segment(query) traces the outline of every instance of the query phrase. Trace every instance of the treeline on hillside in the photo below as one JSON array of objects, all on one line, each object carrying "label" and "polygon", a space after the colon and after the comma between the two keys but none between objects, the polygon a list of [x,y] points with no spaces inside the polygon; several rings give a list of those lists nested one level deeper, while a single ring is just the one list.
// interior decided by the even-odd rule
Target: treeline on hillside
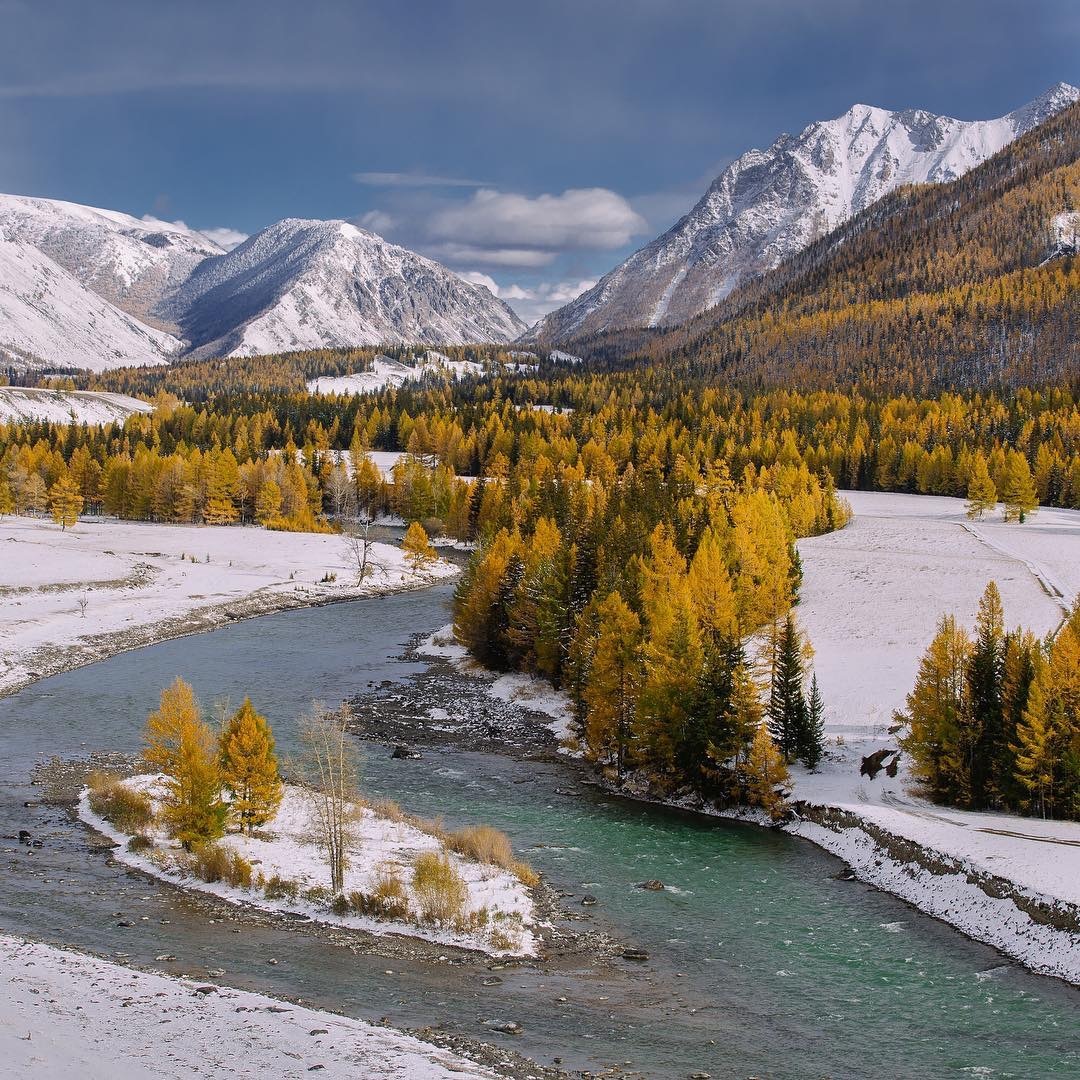
[{"label": "treeline on hillside", "polygon": [[895,717],[903,729],[900,746],[911,755],[913,773],[933,800],[967,809],[1009,810],[1043,817],[1080,818],[1080,598],[1055,635],[1044,642],[1023,628],[1007,631],[1000,593],[992,581],[982,597],[973,634],[959,624],[952,614],[944,617],[922,660],[906,709]]},{"label": "treeline on hillside", "polygon": [[[126,368],[78,377],[72,385],[79,388],[124,393],[151,399],[161,392],[172,394],[190,402],[205,402],[223,394],[243,394],[249,392],[303,392],[308,382],[317,378],[348,375],[372,370],[375,357],[384,356],[414,367],[428,349],[420,346],[381,346],[344,349],[318,349],[263,356],[221,358],[197,361],[183,361],[159,367]],[[515,362],[511,354],[503,345],[439,346],[438,353],[453,361],[469,361],[477,363],[507,364]]]},{"label": "treeline on hillside", "polygon": [[851,381],[878,391],[934,391],[942,388],[981,389],[997,385],[1035,385],[1080,371],[1080,259],[1055,244],[1051,226],[1056,215],[1080,209],[1080,105],[1073,105],[952,183],[900,188],[769,273],[737,290],[713,309],[665,333],[629,330],[569,343],[567,347],[598,361],[625,365],[629,353],[637,363],[671,364],[684,373],[771,385],[828,386]]},{"label": "treeline on hillside", "polygon": [[[739,484],[765,470],[782,497],[790,485],[806,489],[806,473],[841,487],[969,497],[976,479],[985,504],[987,477],[995,499],[1022,487],[1042,504],[1080,507],[1080,403],[1068,387],[968,395],[948,393],[932,399],[778,390],[757,394],[680,380],[665,370],[603,375],[565,369],[547,374],[473,380],[470,384],[412,385],[349,398],[278,392],[226,393],[203,405],[189,405],[163,394],[154,413],[99,427],[33,422],[0,424],[0,505],[20,511],[41,512],[52,487],[70,470],[87,508],[143,520],[246,522],[280,516],[296,528],[317,527],[321,516],[362,507],[375,513],[390,510],[468,540],[517,524],[508,515],[521,493],[552,486],[564,492],[579,479],[607,487],[630,469],[648,481],[679,531],[681,508],[719,460]],[[403,451],[412,456],[389,489],[364,453],[369,449]],[[789,501],[794,530],[801,534],[813,528],[814,506]],[[271,481],[282,499],[278,516],[273,486],[260,512],[259,495]],[[473,490],[458,476],[500,481]],[[530,407],[541,402],[573,410],[555,414]]]}]

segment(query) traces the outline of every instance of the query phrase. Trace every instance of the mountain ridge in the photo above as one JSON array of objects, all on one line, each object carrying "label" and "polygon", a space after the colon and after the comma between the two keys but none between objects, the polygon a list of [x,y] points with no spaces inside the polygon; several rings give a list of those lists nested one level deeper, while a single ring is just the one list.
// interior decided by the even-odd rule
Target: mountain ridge
[{"label": "mountain ridge", "polygon": [[857,103],[833,120],[813,122],[796,135],[782,134],[765,150],[750,149],[735,160],[713,182],[691,210],[672,227],[603,276],[593,288],[540,320],[521,341],[568,341],[582,335],[631,327],[660,327],[687,321],[720,301],[743,282],[773,268],[903,183],[948,183],[1079,98],[1080,90],[1063,82],[1005,116],[990,120],[962,121],[917,109],[889,110]]}]

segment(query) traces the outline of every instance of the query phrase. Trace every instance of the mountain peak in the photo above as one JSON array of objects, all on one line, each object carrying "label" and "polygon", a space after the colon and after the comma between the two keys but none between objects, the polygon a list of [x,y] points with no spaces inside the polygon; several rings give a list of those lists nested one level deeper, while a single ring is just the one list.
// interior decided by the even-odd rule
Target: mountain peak
[{"label": "mountain peak", "polygon": [[953,181],[1018,137],[1080,98],[1080,90],[1060,82],[1032,102],[1001,118],[964,121],[918,109],[893,111],[859,102],[835,118],[811,123],[797,135],[780,135],[767,150],[748,150],[716,178],[700,201],[674,226],[599,280],[595,287],[548,315],[528,333],[527,340],[565,341],[579,335],[627,327],[660,327],[682,322],[717,304],[740,284],[773,268],[900,185]]},{"label": "mountain peak", "polygon": [[1080,89],[1063,81],[1059,81],[1034,100],[1009,114],[1009,117],[1015,120],[1019,129],[1028,130],[1076,102],[1080,99]]}]

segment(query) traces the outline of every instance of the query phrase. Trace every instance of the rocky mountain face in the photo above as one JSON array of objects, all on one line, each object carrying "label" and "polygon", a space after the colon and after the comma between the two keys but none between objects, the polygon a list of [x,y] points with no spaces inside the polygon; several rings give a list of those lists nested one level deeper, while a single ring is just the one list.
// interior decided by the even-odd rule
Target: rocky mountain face
[{"label": "rocky mountain face", "polygon": [[486,288],[464,282],[444,267],[343,221],[282,221],[260,232],[229,253],[202,234],[178,225],[52,200],[0,195],[0,364],[20,368],[60,367],[99,370],[125,365],[162,363],[181,355],[243,355],[308,348],[380,344],[506,342],[520,336],[526,325]]},{"label": "rocky mountain face", "polygon": [[441,265],[346,222],[286,219],[256,234],[226,255],[204,262],[158,311],[172,318],[195,353],[202,355],[252,355],[304,348],[427,342],[442,344],[514,340],[525,328],[524,323],[485,287],[467,283]]},{"label": "rocky mountain face", "polygon": [[608,273],[590,290],[544,318],[523,340],[558,341],[614,328],[676,325],[715,305],[741,283],[771,269],[901,185],[953,181],[1080,97],[1078,89],[1061,82],[1036,100],[1001,118],[983,121],[963,121],[918,110],[892,111],[858,104],[836,119],[814,123],[797,135],[782,134],[767,150],[750,150],[733,162],[713,183],[695,207],[672,228]]},{"label": "rocky mountain face", "polygon": [[131,315],[153,322],[153,312],[163,299],[182,284],[202,261],[224,254],[223,249],[204,235],[175,224],[59,201],[0,194],[0,237],[33,246],[67,271],[93,293]]}]

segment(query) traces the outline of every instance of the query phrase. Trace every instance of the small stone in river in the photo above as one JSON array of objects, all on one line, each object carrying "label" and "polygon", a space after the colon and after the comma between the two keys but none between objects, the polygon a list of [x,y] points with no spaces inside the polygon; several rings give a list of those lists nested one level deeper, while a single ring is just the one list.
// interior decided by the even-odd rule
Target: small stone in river
[{"label": "small stone in river", "polygon": [[482,979],[482,985],[489,986],[500,985],[503,981],[499,976],[487,976]]},{"label": "small stone in river", "polygon": [[271,958],[266,962],[270,965],[277,965],[278,963],[277,959],[273,958]]},{"label": "small stone in river", "polygon": [[594,906],[598,902],[596,897],[590,894],[585,894],[580,901],[583,906]]},{"label": "small stone in river", "polygon": [[524,1028],[517,1022],[513,1021],[492,1020],[487,1022],[486,1026],[495,1031],[506,1034],[520,1034]]},{"label": "small stone in river", "polygon": [[639,888],[650,891],[661,891],[665,889],[664,883],[658,879],[650,879],[640,883]]},{"label": "small stone in river", "polygon": [[172,954],[162,954],[155,957],[155,962],[174,962],[177,960],[177,956]]},{"label": "small stone in river", "polygon": [[621,955],[625,959],[636,961],[647,961],[649,957],[647,952],[640,948],[624,948]]},{"label": "small stone in river", "polygon": [[133,925],[133,923],[127,920],[121,920],[116,923],[116,927],[123,928],[131,928]]}]

